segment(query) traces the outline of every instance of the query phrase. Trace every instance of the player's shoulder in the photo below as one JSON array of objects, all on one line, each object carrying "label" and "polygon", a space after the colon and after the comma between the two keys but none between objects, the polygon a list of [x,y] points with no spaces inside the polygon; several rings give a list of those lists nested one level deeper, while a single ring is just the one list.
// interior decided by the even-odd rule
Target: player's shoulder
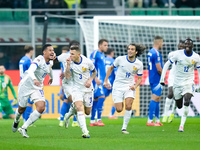
[{"label": "player's shoulder", "polygon": [[83,62],[87,62],[88,63],[92,62],[90,59],[83,55],[81,55],[82,59]]},{"label": "player's shoulder", "polygon": [[40,55],[36,57],[35,60],[37,63],[44,63],[45,61],[43,56],[41,55]]},{"label": "player's shoulder", "polygon": [[97,50],[95,50],[91,53],[90,58],[94,58],[99,55],[99,51]]},{"label": "player's shoulder", "polygon": [[4,78],[9,80],[10,78],[11,77],[5,74]]}]

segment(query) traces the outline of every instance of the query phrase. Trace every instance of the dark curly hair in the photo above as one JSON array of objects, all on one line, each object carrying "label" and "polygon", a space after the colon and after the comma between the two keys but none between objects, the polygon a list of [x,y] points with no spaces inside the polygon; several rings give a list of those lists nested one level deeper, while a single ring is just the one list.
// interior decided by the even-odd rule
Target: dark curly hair
[{"label": "dark curly hair", "polygon": [[127,49],[128,51],[128,47],[131,45],[136,47],[136,51],[137,51],[136,57],[137,57],[144,53],[144,50],[147,48],[141,44],[132,43],[128,45],[127,44]]}]

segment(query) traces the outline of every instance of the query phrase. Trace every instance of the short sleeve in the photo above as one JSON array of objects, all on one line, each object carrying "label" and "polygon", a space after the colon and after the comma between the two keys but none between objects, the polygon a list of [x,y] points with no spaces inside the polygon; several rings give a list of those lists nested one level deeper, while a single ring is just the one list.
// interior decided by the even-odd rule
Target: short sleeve
[{"label": "short sleeve", "polygon": [[113,63],[113,65],[115,68],[119,66],[120,57],[117,57]]},{"label": "short sleeve", "polygon": [[141,62],[140,66],[137,73],[138,76],[142,76],[143,74],[143,63]]},{"label": "short sleeve", "polygon": [[196,64],[196,68],[198,68],[199,70],[200,66],[200,57],[198,55],[198,60]]},{"label": "short sleeve", "polygon": [[62,53],[61,55],[57,56],[57,60],[60,62],[67,61],[65,60],[64,59],[64,55],[66,54]]},{"label": "short sleeve", "polygon": [[89,70],[92,71],[94,71],[95,67],[93,63],[89,58],[88,60]]},{"label": "short sleeve", "polygon": [[33,63],[37,65],[37,67],[42,65],[42,58],[40,58],[44,56],[39,56],[37,57],[33,60]]},{"label": "short sleeve", "polygon": [[154,53],[153,57],[155,61],[155,65],[157,63],[161,63],[161,57],[159,53]]},{"label": "short sleeve", "polygon": [[168,60],[172,63],[174,62],[177,61],[177,53],[172,54],[174,55]]}]

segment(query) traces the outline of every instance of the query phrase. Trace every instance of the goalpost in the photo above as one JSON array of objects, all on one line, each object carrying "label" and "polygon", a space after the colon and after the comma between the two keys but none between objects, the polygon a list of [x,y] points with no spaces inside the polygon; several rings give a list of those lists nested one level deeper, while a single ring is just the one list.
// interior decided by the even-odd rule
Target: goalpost
[{"label": "goalpost", "polygon": [[[109,47],[114,48],[115,52],[115,57],[127,54],[126,45],[132,43],[141,43],[147,47],[146,52],[138,58],[143,62],[144,66],[143,80],[139,92],[139,100],[137,101],[139,104],[139,110],[135,110],[139,112],[139,116],[148,116],[148,106],[151,99],[151,92],[150,88],[148,84],[148,76],[147,59],[146,61],[148,51],[153,45],[153,38],[157,35],[162,36],[164,40],[163,48],[160,51],[162,55],[164,63],[167,61],[167,57],[168,53],[172,51],[177,49],[177,46],[180,40],[184,40],[187,38],[191,38],[194,42],[194,51],[198,53],[200,50],[200,16],[96,16],[92,19],[77,19],[80,25],[84,36],[86,45],[87,57],[89,57],[92,51],[98,48],[98,43],[99,39],[104,38],[109,41]],[[197,106],[194,97],[190,107],[190,116],[200,115],[200,106]],[[167,87],[165,87],[162,93],[162,99],[160,105],[160,112],[162,115],[164,106],[165,99],[167,95]],[[195,80],[196,84],[198,82],[196,78]],[[136,103],[132,104],[135,105]]]}]

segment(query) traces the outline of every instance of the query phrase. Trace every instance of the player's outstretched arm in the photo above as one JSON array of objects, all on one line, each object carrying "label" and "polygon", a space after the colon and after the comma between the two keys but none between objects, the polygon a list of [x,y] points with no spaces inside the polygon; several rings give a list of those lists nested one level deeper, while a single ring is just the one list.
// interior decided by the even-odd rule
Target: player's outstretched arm
[{"label": "player's outstretched arm", "polygon": [[108,69],[106,73],[106,76],[104,81],[103,86],[108,89],[111,89],[111,85],[109,84],[108,79],[112,72],[114,68],[114,67],[112,64]]},{"label": "player's outstretched arm", "polygon": [[165,63],[165,64],[162,71],[160,82],[160,84],[165,85],[165,76],[168,69],[171,63],[169,60]]}]

